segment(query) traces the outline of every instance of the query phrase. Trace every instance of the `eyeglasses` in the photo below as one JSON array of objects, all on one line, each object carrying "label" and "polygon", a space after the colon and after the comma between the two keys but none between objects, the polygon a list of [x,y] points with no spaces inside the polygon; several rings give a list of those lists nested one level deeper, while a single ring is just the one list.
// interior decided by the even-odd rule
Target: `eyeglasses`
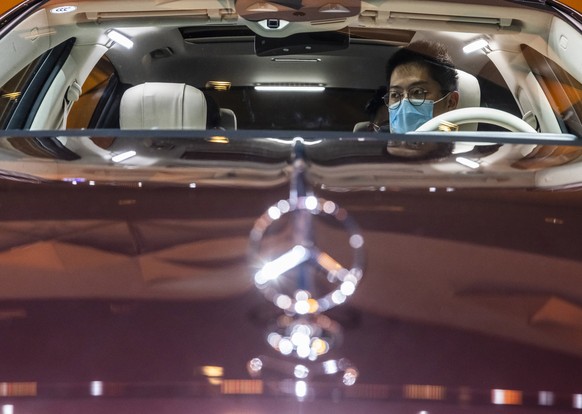
[{"label": "eyeglasses", "polygon": [[397,90],[390,90],[387,94],[383,96],[383,100],[386,106],[390,107],[392,109],[398,108],[404,97],[408,98],[410,103],[415,106],[419,106],[423,104],[429,91],[423,88],[418,87],[414,87],[405,92]]}]

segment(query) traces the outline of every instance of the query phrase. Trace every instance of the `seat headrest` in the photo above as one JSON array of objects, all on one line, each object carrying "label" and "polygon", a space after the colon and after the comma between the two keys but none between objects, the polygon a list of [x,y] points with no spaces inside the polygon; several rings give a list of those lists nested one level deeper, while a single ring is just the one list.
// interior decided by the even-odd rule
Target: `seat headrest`
[{"label": "seat headrest", "polygon": [[220,108],[221,122],[220,126],[226,130],[236,130],[237,128],[237,119],[235,114],[233,110],[226,108]]},{"label": "seat headrest", "polygon": [[128,89],[122,97],[120,105],[120,128],[125,129],[206,129],[207,104],[203,93],[199,90],[186,84],[170,83],[154,83],[141,84]]}]

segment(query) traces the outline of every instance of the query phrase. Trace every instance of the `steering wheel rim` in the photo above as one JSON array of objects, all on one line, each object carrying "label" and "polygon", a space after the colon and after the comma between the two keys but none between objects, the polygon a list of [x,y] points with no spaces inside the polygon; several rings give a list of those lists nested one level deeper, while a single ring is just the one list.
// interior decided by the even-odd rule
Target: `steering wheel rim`
[{"label": "steering wheel rim", "polygon": [[507,129],[513,132],[519,132],[538,133],[533,127],[521,119],[507,112],[492,108],[474,107],[457,109],[446,112],[433,118],[417,128],[415,132],[422,132],[437,131],[442,122],[446,122],[458,125],[462,125],[470,123],[487,123],[499,126]]}]

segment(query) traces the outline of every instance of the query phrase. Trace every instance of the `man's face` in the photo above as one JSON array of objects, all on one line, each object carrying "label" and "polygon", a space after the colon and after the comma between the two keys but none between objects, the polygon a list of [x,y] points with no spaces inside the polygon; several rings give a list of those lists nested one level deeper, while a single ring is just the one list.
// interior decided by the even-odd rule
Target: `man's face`
[{"label": "man's face", "polygon": [[[412,88],[421,88],[427,91],[425,100],[437,101],[445,96],[438,82],[431,78],[429,71],[426,67],[415,64],[407,64],[396,67],[391,76],[389,86],[389,91],[397,91],[402,93],[406,93]],[[436,152],[442,144],[434,142],[415,143],[397,142],[389,142],[387,149],[388,153],[395,156],[412,159],[419,158],[424,158],[430,156],[431,152]],[[453,92],[439,102],[435,103],[433,109],[433,116],[439,115],[452,109],[456,108],[458,101],[458,92]]]},{"label": "man's face", "polygon": [[[389,91],[407,92],[412,88],[419,87],[428,91],[425,99],[436,101],[442,98],[447,92],[442,92],[441,87],[437,81],[431,78],[428,68],[415,64],[407,64],[396,67],[391,76],[389,86]],[[435,103],[433,111],[433,116],[439,115],[456,107],[458,102],[458,93],[454,92],[439,102]]]}]

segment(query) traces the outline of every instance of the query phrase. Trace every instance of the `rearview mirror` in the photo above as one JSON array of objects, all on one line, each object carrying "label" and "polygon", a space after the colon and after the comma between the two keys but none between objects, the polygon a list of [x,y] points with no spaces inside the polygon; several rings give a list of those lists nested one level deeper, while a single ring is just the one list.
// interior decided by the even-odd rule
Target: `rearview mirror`
[{"label": "rearview mirror", "polygon": [[325,52],[337,50],[347,49],[349,45],[349,34],[342,32],[313,32],[309,33],[299,33],[283,38],[271,38],[255,35],[255,49],[256,55],[261,57],[268,56],[304,54],[309,54]]}]

